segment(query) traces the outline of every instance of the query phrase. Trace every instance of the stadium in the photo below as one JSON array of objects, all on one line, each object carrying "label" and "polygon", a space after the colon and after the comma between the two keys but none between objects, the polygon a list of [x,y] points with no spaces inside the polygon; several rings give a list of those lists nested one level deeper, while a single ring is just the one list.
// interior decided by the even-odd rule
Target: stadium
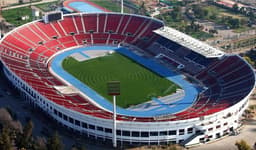
[{"label": "stadium", "polygon": [[[8,33],[0,42],[1,61],[4,67],[4,73],[14,86],[18,88],[29,103],[42,110],[64,126],[92,138],[108,142],[116,139],[118,145],[158,144],[179,143],[187,146],[214,140],[233,132],[241,126],[241,117],[248,104],[249,97],[255,87],[255,75],[251,66],[238,55],[227,54],[195,39],[176,30],[165,26],[162,21],[149,17],[131,14],[124,14],[108,12],[98,13],[77,13],[60,16],[59,20],[44,19],[35,21],[21,26]],[[102,88],[108,80],[121,80],[121,95],[117,97],[116,117],[113,113],[113,105],[109,97],[101,93],[107,88]],[[136,95],[143,93],[144,89],[150,89],[154,86],[153,91],[147,91],[141,96],[143,100],[137,99]],[[122,69],[123,75],[128,78],[121,78],[118,69]],[[113,118],[116,118],[116,126],[113,126]],[[124,61],[124,64],[119,63],[119,59]],[[131,64],[128,68],[124,65]],[[150,84],[151,80],[157,80]],[[136,82],[142,82],[136,86]],[[112,69],[117,66],[117,70]],[[130,80],[126,84],[125,80]],[[130,89],[125,89],[128,85]],[[127,90],[128,95],[121,97],[126,94]],[[134,67],[138,70],[133,71]]]}]

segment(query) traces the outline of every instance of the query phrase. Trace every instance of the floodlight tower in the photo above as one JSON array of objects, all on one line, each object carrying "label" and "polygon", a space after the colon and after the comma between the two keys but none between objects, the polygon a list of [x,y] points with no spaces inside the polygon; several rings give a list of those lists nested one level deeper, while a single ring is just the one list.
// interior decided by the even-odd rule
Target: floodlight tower
[{"label": "floodlight tower", "polygon": [[[0,40],[2,37],[3,30],[2,32],[3,29],[3,25],[4,27],[3,22],[5,21],[1,20],[0,23]],[[2,3],[0,1],[0,18],[2,18]]]},{"label": "floodlight tower", "polygon": [[110,81],[107,83],[108,91],[108,95],[109,95],[113,96],[113,130],[112,128],[113,138],[112,136],[113,147],[117,147],[116,132],[116,96],[119,95],[120,95],[120,81]]},{"label": "floodlight tower", "polygon": [[124,5],[123,0],[121,0],[121,12],[123,15],[123,8],[124,10],[123,5]]},{"label": "floodlight tower", "polygon": [[2,15],[2,3],[0,1],[0,18]]}]

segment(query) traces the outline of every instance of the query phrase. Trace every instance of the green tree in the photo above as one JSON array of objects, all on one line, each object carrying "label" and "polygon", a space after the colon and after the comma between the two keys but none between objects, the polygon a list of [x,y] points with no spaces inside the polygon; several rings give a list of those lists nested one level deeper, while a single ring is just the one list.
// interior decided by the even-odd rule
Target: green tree
[{"label": "green tree", "polygon": [[207,17],[209,13],[210,12],[206,9],[201,8],[199,5],[194,5],[192,6],[194,14],[197,18],[202,19]]},{"label": "green tree", "polygon": [[253,66],[255,65],[255,62],[252,61],[250,57],[246,56],[244,56],[244,58],[247,62]]},{"label": "green tree", "polygon": [[36,137],[36,138],[33,143],[33,148],[31,149],[38,150],[47,150],[46,142],[45,138],[40,137]]},{"label": "green tree", "polygon": [[23,4],[23,0],[19,0],[19,4]]},{"label": "green tree", "polygon": [[27,141],[31,140],[33,129],[33,125],[34,127],[32,120],[27,121],[29,122],[24,126],[23,132],[25,140]]},{"label": "green tree", "polygon": [[57,132],[55,132],[53,136],[49,138],[47,142],[47,146],[48,150],[62,150],[63,149],[63,145],[59,136]]},{"label": "green tree", "polygon": [[238,150],[251,150],[251,148],[247,143],[246,141],[242,140],[238,141],[234,144],[237,146]]},{"label": "green tree", "polygon": [[32,137],[33,127],[33,123],[30,119],[25,126],[24,125],[23,132],[18,134],[16,141],[17,147],[22,148],[31,148],[32,146]]},{"label": "green tree", "polygon": [[218,31],[214,29],[210,29],[209,32],[210,33],[214,34],[218,34]]},{"label": "green tree", "polygon": [[213,20],[217,19],[217,13],[216,12],[212,12],[212,14],[208,17]]},{"label": "green tree", "polygon": [[247,12],[245,7],[241,7],[240,10],[241,13],[246,15]]},{"label": "green tree", "polygon": [[12,150],[12,144],[10,134],[9,136],[10,132],[9,129],[6,127],[5,126],[2,130],[0,137],[0,149],[3,150]]},{"label": "green tree", "polygon": [[147,13],[147,10],[145,4],[144,0],[143,2],[142,0],[141,5],[140,3],[138,10],[137,8],[137,13],[144,15],[148,14]]},{"label": "green tree", "polygon": [[232,8],[234,12],[237,12],[235,13],[239,12],[239,8],[237,3],[235,4],[234,4]]},{"label": "green tree", "polygon": [[248,15],[249,16],[249,20],[253,22],[256,20],[255,18],[256,18],[255,14],[251,11],[250,11]]},{"label": "green tree", "polygon": [[229,17],[225,18],[227,19],[227,24],[233,29],[241,27],[240,26],[240,20],[236,18]]},{"label": "green tree", "polygon": [[178,21],[181,20],[182,16],[181,11],[181,7],[178,7],[176,5],[170,13],[171,16],[174,21]]}]

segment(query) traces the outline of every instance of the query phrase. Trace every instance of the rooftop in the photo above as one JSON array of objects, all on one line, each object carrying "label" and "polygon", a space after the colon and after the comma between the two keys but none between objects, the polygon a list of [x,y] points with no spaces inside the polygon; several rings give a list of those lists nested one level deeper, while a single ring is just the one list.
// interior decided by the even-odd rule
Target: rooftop
[{"label": "rooftop", "polygon": [[212,58],[219,57],[223,56],[225,53],[200,41],[189,36],[172,28],[164,26],[165,27],[159,28],[161,29],[154,30],[155,33],[160,35],[179,44],[192,50],[208,58]]}]

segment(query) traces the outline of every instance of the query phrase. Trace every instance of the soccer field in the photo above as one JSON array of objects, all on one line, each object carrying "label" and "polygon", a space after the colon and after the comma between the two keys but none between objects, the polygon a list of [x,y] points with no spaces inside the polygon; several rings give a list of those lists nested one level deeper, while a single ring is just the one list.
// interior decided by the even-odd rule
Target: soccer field
[{"label": "soccer field", "polygon": [[168,80],[145,68],[139,64],[128,58],[117,53],[114,53],[107,56],[101,57],[96,58],[81,62],[76,61],[73,57],[67,57],[62,63],[63,68],[69,73],[107,99],[112,102],[112,97],[107,95],[107,82],[109,81],[116,80],[120,81],[121,95],[117,97],[117,105],[123,108],[142,103],[148,101],[153,97],[165,96],[174,93],[179,86]]}]

